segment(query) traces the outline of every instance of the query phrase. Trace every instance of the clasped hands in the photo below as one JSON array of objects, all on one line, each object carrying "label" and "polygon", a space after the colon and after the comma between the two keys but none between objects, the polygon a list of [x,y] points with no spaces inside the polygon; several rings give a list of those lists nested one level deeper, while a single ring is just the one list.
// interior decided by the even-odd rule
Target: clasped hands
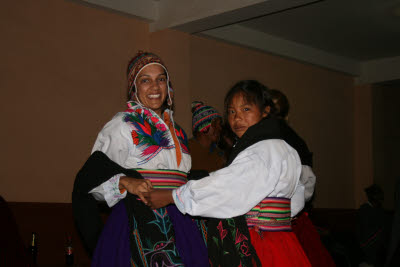
[{"label": "clasped hands", "polygon": [[153,209],[160,208],[174,203],[171,190],[154,189],[152,184],[150,180],[133,178],[125,176],[120,177],[119,189],[126,189],[130,193],[136,195],[148,206]]}]

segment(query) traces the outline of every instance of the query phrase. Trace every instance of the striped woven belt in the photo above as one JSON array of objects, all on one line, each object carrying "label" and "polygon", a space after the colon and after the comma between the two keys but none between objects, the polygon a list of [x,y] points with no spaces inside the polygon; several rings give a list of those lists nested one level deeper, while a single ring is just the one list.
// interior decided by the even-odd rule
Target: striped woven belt
[{"label": "striped woven belt", "polygon": [[290,217],[291,213],[290,206],[290,199],[283,198],[267,197],[246,214],[246,218],[247,224],[249,228],[254,228],[258,231],[291,231],[291,224]]},{"label": "striped woven belt", "polygon": [[155,189],[169,189],[171,190],[179,187],[187,183],[187,173],[175,170],[161,170],[139,169],[134,169],[137,171],[146,179],[148,179],[152,182],[154,190]]}]

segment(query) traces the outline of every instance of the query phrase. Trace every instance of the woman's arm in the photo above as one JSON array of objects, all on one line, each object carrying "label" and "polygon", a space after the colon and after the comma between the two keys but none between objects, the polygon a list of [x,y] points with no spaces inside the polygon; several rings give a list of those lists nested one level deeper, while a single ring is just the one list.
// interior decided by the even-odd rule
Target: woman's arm
[{"label": "woman's arm", "polygon": [[[111,160],[122,167],[127,167],[127,163],[129,155],[135,148],[131,134],[132,129],[123,121],[123,113],[119,113],[109,122],[103,128],[98,135],[93,148],[92,153],[99,151],[103,152]],[[94,196],[96,200],[102,201],[106,201],[109,207],[113,206],[126,196],[126,190],[131,193],[138,195],[139,192],[146,192],[147,185],[148,183],[143,180],[134,180],[134,178],[128,178],[126,174],[121,172],[109,177],[100,184],[95,185],[89,192]],[[141,188],[136,189],[137,186],[141,186]],[[142,178],[140,174],[138,178]],[[124,177],[123,181],[120,180]],[[143,196],[140,197],[144,200]],[[131,168],[134,166],[128,166]]]}]

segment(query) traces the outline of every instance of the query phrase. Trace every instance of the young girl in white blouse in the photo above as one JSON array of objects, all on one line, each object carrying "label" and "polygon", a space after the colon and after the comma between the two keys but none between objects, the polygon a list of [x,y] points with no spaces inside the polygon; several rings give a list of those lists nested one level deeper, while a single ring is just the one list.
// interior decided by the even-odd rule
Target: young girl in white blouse
[{"label": "young girl in white blouse", "polygon": [[[275,266],[311,266],[296,237],[291,230],[290,218],[303,208],[304,198],[296,197],[296,203],[290,203],[297,191],[304,192],[299,181],[301,169],[300,152],[289,144],[294,144],[286,124],[274,118],[274,105],[267,88],[258,82],[251,80],[238,82],[225,96],[225,115],[231,129],[238,139],[228,161],[227,167],[211,173],[209,176],[196,181],[190,181],[185,185],[170,192],[153,191],[149,197],[149,204],[153,208],[170,204],[175,204],[182,213],[220,219],[211,219],[209,225],[209,252],[211,258],[210,244],[214,246],[220,255],[216,255],[221,266],[236,266],[243,265],[241,260],[255,251],[258,257],[252,258],[250,265]],[[234,258],[232,248],[240,255],[238,263],[229,263],[230,259]],[[242,227],[239,218],[244,218],[248,231]],[[228,242],[233,244],[229,249]]]}]

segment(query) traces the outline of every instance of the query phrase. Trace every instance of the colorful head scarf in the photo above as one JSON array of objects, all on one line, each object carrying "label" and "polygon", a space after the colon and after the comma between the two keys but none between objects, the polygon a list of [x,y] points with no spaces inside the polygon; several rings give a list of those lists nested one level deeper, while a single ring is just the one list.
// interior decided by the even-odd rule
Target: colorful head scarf
[{"label": "colorful head scarf", "polygon": [[221,114],[215,109],[213,107],[204,105],[204,103],[200,101],[195,101],[193,102],[192,103],[192,129],[193,133],[198,132],[206,132],[209,128],[211,125],[212,120],[216,118],[222,118]]},{"label": "colorful head scarf", "polygon": [[172,105],[172,101],[170,83],[168,71],[160,57],[153,53],[147,52],[139,51],[136,56],[132,59],[128,65],[127,73],[128,83],[128,95],[129,99],[134,99],[136,92],[136,78],[143,68],[149,65],[156,64],[160,65],[165,71],[167,77],[168,91],[168,105]]}]

